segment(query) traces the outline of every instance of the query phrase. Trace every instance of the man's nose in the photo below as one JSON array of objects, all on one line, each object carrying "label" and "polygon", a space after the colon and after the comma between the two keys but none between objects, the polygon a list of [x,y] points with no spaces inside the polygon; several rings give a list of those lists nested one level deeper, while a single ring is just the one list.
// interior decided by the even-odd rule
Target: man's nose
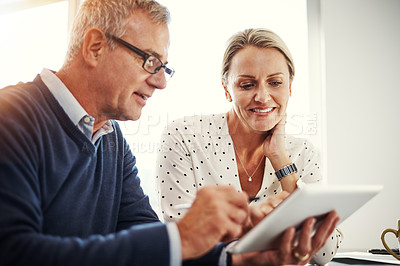
[{"label": "man's nose", "polygon": [[158,89],[162,89],[166,88],[167,82],[166,74],[164,68],[162,68],[156,73],[151,75],[147,80],[150,85]]}]

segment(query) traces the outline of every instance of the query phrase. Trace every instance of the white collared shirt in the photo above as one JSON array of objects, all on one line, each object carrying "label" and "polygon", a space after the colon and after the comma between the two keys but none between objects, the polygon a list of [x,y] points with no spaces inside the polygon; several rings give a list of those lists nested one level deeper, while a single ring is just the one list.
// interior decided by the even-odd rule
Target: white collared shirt
[{"label": "white collared shirt", "polygon": [[43,69],[40,75],[42,80],[56,99],[68,116],[77,127],[94,143],[102,136],[112,132],[114,130],[112,126],[111,121],[108,120],[100,129],[93,134],[93,130],[94,124],[95,119],[87,113],[77,100],[69,90],[55,74],[51,71],[47,69]]}]

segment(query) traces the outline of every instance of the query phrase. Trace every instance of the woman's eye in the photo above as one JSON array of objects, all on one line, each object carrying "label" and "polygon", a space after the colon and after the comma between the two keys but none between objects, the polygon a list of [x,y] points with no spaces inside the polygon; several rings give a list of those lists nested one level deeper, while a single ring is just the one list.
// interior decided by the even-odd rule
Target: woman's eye
[{"label": "woman's eye", "polygon": [[246,83],[244,84],[240,84],[240,86],[241,88],[246,90],[250,89],[254,87],[254,84],[252,83]]},{"label": "woman's eye", "polygon": [[283,84],[281,83],[283,82],[277,81],[272,81],[268,83],[273,87],[277,87]]}]

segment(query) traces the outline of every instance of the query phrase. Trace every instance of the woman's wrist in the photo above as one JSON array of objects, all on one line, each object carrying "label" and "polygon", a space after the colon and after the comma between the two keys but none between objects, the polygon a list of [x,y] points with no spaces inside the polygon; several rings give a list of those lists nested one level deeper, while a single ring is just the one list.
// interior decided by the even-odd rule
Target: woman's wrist
[{"label": "woman's wrist", "polygon": [[[280,179],[279,182],[281,183],[282,189],[282,190],[286,191],[290,193],[294,191],[297,187],[297,186],[296,182],[300,179],[299,178],[296,172],[294,172]],[[281,156],[277,156],[269,159],[273,168],[274,168],[275,172],[284,167],[292,164],[293,162],[285,152],[285,155]]]},{"label": "woman's wrist", "polygon": [[270,160],[271,164],[275,171],[277,171],[282,168],[290,164],[292,164],[292,162],[288,155],[285,153],[283,154],[282,154],[274,156],[269,156],[268,159]]}]

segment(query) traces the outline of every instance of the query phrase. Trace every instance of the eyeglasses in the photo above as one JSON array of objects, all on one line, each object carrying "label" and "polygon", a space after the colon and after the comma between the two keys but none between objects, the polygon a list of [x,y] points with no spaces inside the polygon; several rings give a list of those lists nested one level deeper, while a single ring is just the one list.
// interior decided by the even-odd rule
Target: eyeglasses
[{"label": "eyeglasses", "polygon": [[166,64],[163,64],[161,60],[157,57],[151,54],[149,54],[136,47],[129,43],[115,36],[110,34],[105,34],[109,37],[113,39],[126,47],[138,55],[142,57],[144,61],[142,67],[144,70],[151,74],[155,74],[159,72],[163,67],[164,69],[165,77],[167,81],[171,79],[175,72],[175,70],[166,66]]}]

